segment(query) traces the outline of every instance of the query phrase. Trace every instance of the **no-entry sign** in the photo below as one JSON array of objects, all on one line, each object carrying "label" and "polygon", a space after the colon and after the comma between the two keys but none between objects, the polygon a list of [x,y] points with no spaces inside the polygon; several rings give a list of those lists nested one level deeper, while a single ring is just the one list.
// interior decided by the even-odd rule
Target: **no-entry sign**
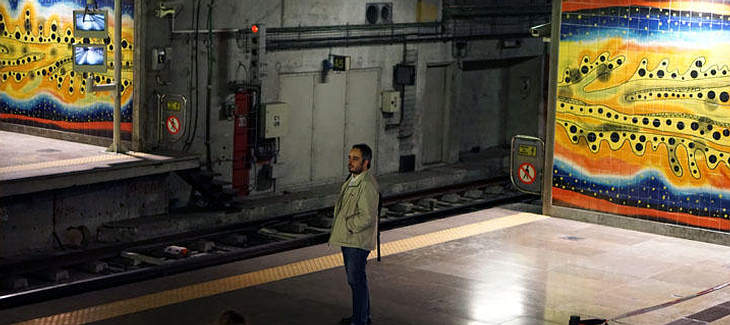
[{"label": "no-entry sign", "polygon": [[166,125],[167,130],[171,135],[175,135],[179,133],[181,128],[181,124],[179,120],[176,116],[169,116],[167,120]]}]

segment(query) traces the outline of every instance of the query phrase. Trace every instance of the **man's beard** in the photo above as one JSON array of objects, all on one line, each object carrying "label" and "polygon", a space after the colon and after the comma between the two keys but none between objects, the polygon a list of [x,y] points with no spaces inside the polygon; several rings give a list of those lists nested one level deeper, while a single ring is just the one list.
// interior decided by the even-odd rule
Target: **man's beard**
[{"label": "man's beard", "polygon": [[352,174],[358,175],[363,171],[362,167],[358,168],[349,168],[348,166],[348,168]]}]

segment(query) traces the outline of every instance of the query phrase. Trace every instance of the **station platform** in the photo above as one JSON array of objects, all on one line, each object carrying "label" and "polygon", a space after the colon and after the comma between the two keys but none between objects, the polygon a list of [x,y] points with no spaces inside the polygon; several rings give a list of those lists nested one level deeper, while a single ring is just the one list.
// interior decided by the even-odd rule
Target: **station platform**
[{"label": "station platform", "polygon": [[[171,171],[195,171],[199,166],[199,157],[177,153],[153,154],[130,152],[123,154],[108,153],[105,147],[60,140],[0,130],[0,156],[8,158],[0,160],[0,202],[6,205],[0,208],[0,219],[10,228],[21,231],[0,231],[0,258],[14,258],[55,252],[60,244],[76,245],[74,233],[67,234],[62,230],[83,227],[94,233],[99,245],[137,241],[189,232],[202,231],[248,222],[253,222],[325,209],[334,205],[341,183],[324,184],[301,189],[244,197],[236,197],[231,209],[190,209],[185,203],[176,208],[171,202],[186,202],[191,196],[191,186]],[[433,189],[507,177],[507,151],[494,148],[475,154],[464,155],[458,163],[434,165],[419,171],[378,175],[381,192],[385,198]],[[501,192],[505,187],[497,184],[492,191]],[[96,204],[86,204],[92,196]]]},{"label": "station platform", "polygon": [[[310,212],[333,207],[337,199],[342,182],[338,182],[307,187],[302,189],[242,197],[236,197],[236,208],[227,210],[190,212],[188,208],[171,212],[166,216],[144,217],[110,222],[99,228],[99,237],[111,242],[120,242],[149,239],[179,233],[198,231],[248,222],[258,221]],[[495,184],[491,191],[499,193],[503,191],[508,182],[508,151],[495,148],[481,153],[462,156],[459,162],[451,164],[441,164],[418,171],[377,175],[380,191],[385,199],[444,187],[465,185],[485,181],[501,179],[502,184]]]},{"label": "station platform", "polygon": [[178,153],[160,154],[129,152],[122,154],[106,152],[107,147],[73,142],[0,130],[0,207],[0,261],[9,258],[24,258],[52,253],[71,247],[77,247],[92,240],[80,230],[81,236],[77,236],[74,229],[88,230],[89,234],[96,233],[96,229],[104,223],[133,218],[166,214],[169,206],[167,179],[170,172],[199,168],[198,156]]},{"label": "station platform", "polygon": [[179,170],[195,168],[199,166],[198,157],[193,155],[173,154],[153,154],[137,152],[129,152],[122,154],[107,152],[105,147],[36,136],[0,130],[0,167],[0,197],[28,194],[77,186],[158,174]]},{"label": "station platform", "polygon": [[[728,281],[730,247],[625,230],[538,215],[530,205],[512,204],[382,232],[382,261],[377,262],[371,253],[368,268],[373,324],[568,324],[570,315],[608,319],[629,311],[686,297]],[[1,311],[0,323],[37,324],[219,324],[220,315],[231,310],[244,317],[247,324],[337,324],[342,317],[349,316],[351,300],[339,251],[324,244],[60,299]],[[610,324],[730,324],[730,288],[723,288],[662,309],[608,323]]]}]

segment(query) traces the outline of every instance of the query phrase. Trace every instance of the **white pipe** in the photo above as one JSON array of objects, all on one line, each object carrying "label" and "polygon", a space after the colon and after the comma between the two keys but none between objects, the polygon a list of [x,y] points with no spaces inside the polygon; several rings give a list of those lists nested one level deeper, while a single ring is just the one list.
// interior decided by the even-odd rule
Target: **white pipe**
[{"label": "white pipe", "polygon": [[114,3],[114,42],[114,82],[115,88],[113,120],[113,141],[108,151],[119,153],[127,151],[121,146],[121,89],[122,79],[121,75],[122,59],[121,45],[122,29],[122,9],[121,0],[115,0]]}]

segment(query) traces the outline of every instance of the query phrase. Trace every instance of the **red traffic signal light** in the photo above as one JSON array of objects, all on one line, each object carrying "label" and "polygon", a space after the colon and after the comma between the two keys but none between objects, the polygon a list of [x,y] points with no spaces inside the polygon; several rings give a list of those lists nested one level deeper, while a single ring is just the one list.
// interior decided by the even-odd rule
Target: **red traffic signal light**
[{"label": "red traffic signal light", "polygon": [[258,26],[257,25],[253,25],[251,26],[251,30],[253,33],[257,33],[259,30]]}]

